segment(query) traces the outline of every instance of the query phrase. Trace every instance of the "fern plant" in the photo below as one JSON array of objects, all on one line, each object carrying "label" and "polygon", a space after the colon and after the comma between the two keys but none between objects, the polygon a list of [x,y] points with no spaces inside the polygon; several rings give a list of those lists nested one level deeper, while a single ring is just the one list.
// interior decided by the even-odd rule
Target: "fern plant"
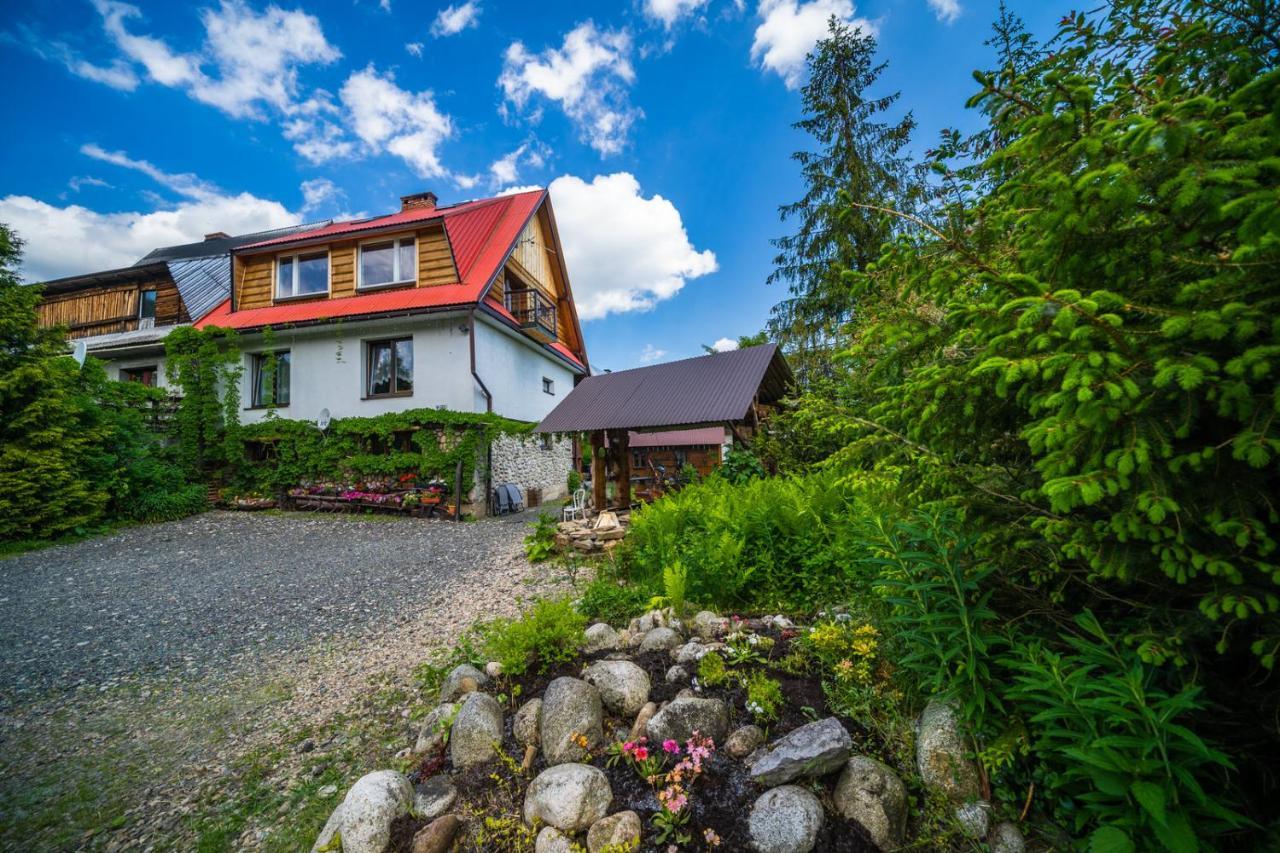
[{"label": "fern plant", "polygon": [[687,570],[680,561],[676,560],[663,569],[663,581],[665,596],[674,616],[683,620],[686,608],[686,593],[688,574]]}]

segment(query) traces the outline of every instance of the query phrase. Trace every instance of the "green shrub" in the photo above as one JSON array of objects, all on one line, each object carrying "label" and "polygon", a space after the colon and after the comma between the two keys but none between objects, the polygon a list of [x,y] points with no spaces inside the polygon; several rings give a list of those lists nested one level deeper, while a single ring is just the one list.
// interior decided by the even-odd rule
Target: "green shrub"
[{"label": "green shrub", "polygon": [[139,494],[129,509],[130,517],[138,521],[151,522],[159,522],[175,520],[208,510],[207,488],[198,484],[178,486],[171,491],[150,491]]},{"label": "green shrub", "polygon": [[732,483],[738,484],[751,479],[761,478],[765,476],[765,471],[763,465],[750,451],[739,448],[733,448],[726,455],[718,470],[720,474]]},{"label": "green shrub", "polygon": [[519,676],[534,667],[541,673],[556,665],[574,660],[582,643],[585,619],[576,609],[570,599],[543,599],[538,601],[519,619],[498,619],[485,626],[483,648],[488,659],[500,662],[507,674]]},{"label": "green shrub", "polygon": [[592,581],[583,588],[578,605],[579,611],[589,620],[606,622],[614,625],[626,623],[630,618],[644,613],[651,596],[646,590],[634,585],[602,577]]},{"label": "green shrub", "polygon": [[697,676],[701,684],[712,687],[721,685],[726,682],[730,674],[722,657],[715,652],[708,652],[699,660]]},{"label": "green shrub", "polygon": [[571,469],[567,476],[567,489],[570,499],[574,494],[582,485],[582,478],[580,472],[575,469]]},{"label": "green shrub", "polygon": [[548,513],[540,513],[537,520],[529,525],[532,529],[531,533],[524,538],[524,548],[527,559],[533,563],[541,562],[553,556],[556,552],[555,538],[558,531],[556,519]]},{"label": "green shrub", "polygon": [[780,682],[767,676],[762,670],[757,669],[750,672],[742,682],[746,692],[746,708],[758,722],[772,722],[778,719],[778,713],[784,702]]}]

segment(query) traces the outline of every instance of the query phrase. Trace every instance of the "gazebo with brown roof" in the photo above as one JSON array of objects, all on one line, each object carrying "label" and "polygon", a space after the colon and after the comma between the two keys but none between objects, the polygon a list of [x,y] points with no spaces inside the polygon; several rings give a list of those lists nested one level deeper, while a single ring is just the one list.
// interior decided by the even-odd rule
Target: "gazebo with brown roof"
[{"label": "gazebo with brown roof", "polygon": [[777,344],[769,344],[584,378],[573,390],[534,430],[541,433],[591,433],[593,501],[598,509],[606,506],[606,463],[612,457],[618,480],[618,505],[630,507],[630,460],[627,434],[725,425],[741,438],[743,427],[753,429],[758,425],[760,407],[778,404],[794,380]]}]

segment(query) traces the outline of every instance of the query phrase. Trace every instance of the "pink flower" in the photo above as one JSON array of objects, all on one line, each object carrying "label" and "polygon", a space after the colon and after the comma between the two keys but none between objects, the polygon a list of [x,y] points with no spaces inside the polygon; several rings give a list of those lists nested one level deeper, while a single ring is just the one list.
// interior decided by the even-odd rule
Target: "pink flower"
[{"label": "pink flower", "polygon": [[647,747],[641,746],[634,749],[632,754],[637,761],[644,761],[649,757],[649,753]]},{"label": "pink flower", "polygon": [[678,754],[680,750],[679,744],[673,739],[669,739],[663,742],[663,750],[671,754]]},{"label": "pink flower", "polygon": [[635,744],[631,740],[623,743],[622,748],[623,753],[629,753],[635,748]]}]

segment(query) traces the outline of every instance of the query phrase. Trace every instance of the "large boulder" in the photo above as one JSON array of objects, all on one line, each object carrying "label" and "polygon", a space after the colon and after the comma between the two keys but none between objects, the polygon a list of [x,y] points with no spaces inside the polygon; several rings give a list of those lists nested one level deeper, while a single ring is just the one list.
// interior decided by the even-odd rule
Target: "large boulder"
[{"label": "large boulder", "polygon": [[880,848],[887,850],[895,849],[904,842],[908,812],[907,792],[901,780],[891,768],[871,757],[858,755],[849,759],[840,775],[832,796],[836,811],[843,816],[860,824]]},{"label": "large boulder", "polygon": [[595,623],[584,630],[584,638],[581,648],[583,652],[588,654],[601,651],[610,651],[618,649],[622,644],[618,632],[606,623]]},{"label": "large boulder", "polygon": [[390,838],[391,824],[397,818],[409,813],[413,803],[413,786],[403,774],[390,770],[381,770],[362,776],[351,788],[342,802],[331,815],[312,848],[313,853],[334,847],[335,835],[340,838],[342,853],[382,853]]},{"label": "large boulder", "polygon": [[488,683],[489,677],[482,671],[468,664],[461,664],[453,669],[446,678],[440,689],[439,702],[444,703],[451,702],[464,694],[477,691]]},{"label": "large boulder", "polygon": [[582,675],[582,679],[598,688],[604,706],[613,713],[629,718],[636,714],[648,700],[651,685],[649,675],[640,667],[629,660],[605,660],[595,662],[585,669]]},{"label": "large boulder", "polygon": [[543,701],[541,698],[534,698],[525,703],[516,713],[513,722],[513,736],[517,743],[523,746],[537,746],[540,742],[539,730],[540,726]]},{"label": "large boulder", "polygon": [[435,775],[414,786],[413,813],[420,819],[430,821],[445,814],[456,800],[458,793],[457,789],[446,775]]},{"label": "large boulder", "polygon": [[807,853],[814,848],[823,823],[823,808],[814,794],[798,786],[786,785],[768,790],[755,801],[749,814],[748,827],[752,848],[760,853]]},{"label": "large boulder", "polygon": [[683,745],[695,731],[712,738],[718,745],[727,734],[729,723],[729,709],[722,700],[710,698],[682,697],[674,700],[661,708],[646,724],[646,733],[650,743],[660,744],[672,738]]},{"label": "large boulder", "polygon": [[450,758],[455,768],[465,768],[486,762],[494,757],[503,736],[503,719],[501,707],[493,697],[483,693],[469,693],[464,700],[452,727],[450,737]]},{"label": "large boulder", "polygon": [[921,717],[918,728],[916,759],[918,771],[922,781],[929,789],[939,791],[954,803],[966,803],[977,799],[981,795],[977,767],[968,759],[965,740],[955,708],[946,702],[934,697],[927,705]]},{"label": "large boulder", "polygon": [[[603,742],[603,716],[601,696],[598,689],[584,681],[568,677],[561,677],[552,681],[544,692],[539,731],[545,762],[552,765],[585,760],[589,750],[599,747]],[[585,737],[585,745],[580,741]]]},{"label": "large boulder", "polygon": [[523,811],[524,822],[532,825],[537,819],[563,832],[572,834],[586,829],[606,815],[613,796],[607,777],[597,768],[585,764],[567,763],[547,768],[532,781],[527,789]]},{"label": "large boulder", "polygon": [[641,653],[653,651],[662,651],[673,650],[681,644],[681,637],[674,629],[667,627],[657,627],[645,633],[639,647]]},{"label": "large boulder", "polygon": [[741,760],[747,757],[765,742],[765,735],[763,730],[755,725],[747,725],[739,728],[730,734],[724,745],[724,751],[732,758]]},{"label": "large boulder", "polygon": [[424,719],[413,752],[419,754],[436,751],[443,747],[447,742],[451,725],[461,707],[461,703],[453,702],[447,702],[430,711]]},{"label": "large boulder", "polygon": [[811,723],[794,730],[769,746],[751,765],[750,774],[753,781],[764,786],[781,785],[803,776],[820,777],[841,767],[852,753],[852,741],[848,733],[836,718],[832,717]]},{"label": "large boulder", "polygon": [[587,853],[601,853],[605,850],[632,850],[638,848],[643,824],[635,811],[623,811],[601,819],[593,824],[587,834]]},{"label": "large boulder", "polygon": [[729,628],[729,620],[710,611],[699,611],[693,618],[691,624],[695,633],[704,640],[712,640],[727,633]]}]

